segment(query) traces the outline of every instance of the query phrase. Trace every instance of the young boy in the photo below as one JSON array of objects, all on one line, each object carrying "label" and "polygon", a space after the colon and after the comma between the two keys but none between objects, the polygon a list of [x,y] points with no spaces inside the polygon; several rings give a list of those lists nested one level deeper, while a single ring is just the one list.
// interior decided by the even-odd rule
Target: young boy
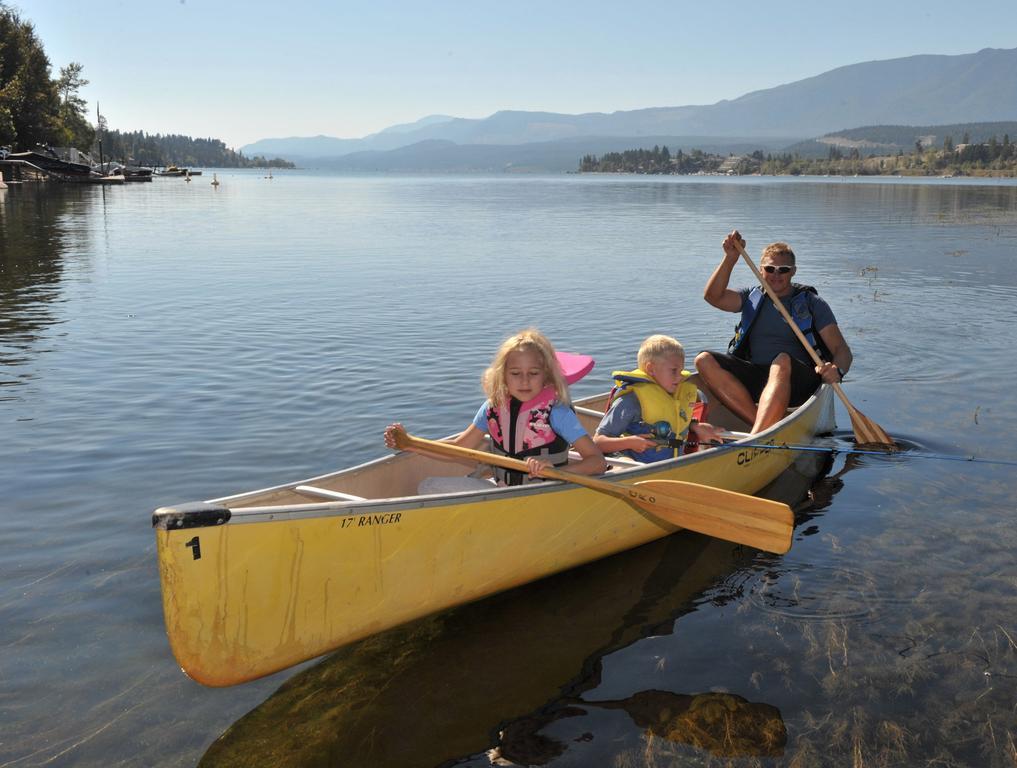
[{"label": "young boy", "polygon": [[684,370],[684,349],[678,341],[666,335],[653,335],[645,340],[639,349],[637,371],[614,371],[615,384],[610,405],[593,438],[595,444],[604,454],[622,452],[641,462],[652,462],[675,457],[681,454],[684,443],[690,439],[700,442],[720,441],[720,430],[705,422],[697,422],[693,415],[693,408],[699,398],[696,386],[688,381],[689,372]]}]

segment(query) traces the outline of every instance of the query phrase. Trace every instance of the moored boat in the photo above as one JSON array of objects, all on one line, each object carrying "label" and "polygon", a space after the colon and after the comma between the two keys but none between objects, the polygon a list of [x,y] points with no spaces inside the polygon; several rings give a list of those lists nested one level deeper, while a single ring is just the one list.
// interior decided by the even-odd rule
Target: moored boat
[{"label": "moored boat", "polygon": [[124,176],[126,182],[151,182],[153,175],[153,169],[139,166],[134,166],[118,163],[110,165],[109,174],[116,174]]},{"label": "moored boat", "polygon": [[[187,674],[205,685],[226,686],[266,675],[406,621],[508,589],[674,533],[678,528],[616,497],[561,482],[417,496],[418,484],[427,477],[469,475],[475,467],[412,453],[399,453],[321,477],[203,502],[159,508],[154,515],[166,627],[175,657]],[[727,445],[648,465],[614,458],[607,479],[626,484],[649,480],[678,480],[752,494],[771,482],[796,459],[796,451],[759,448],[767,442],[800,445],[833,427],[832,389],[824,385],[813,397],[767,431]],[[586,428],[594,431],[608,398],[599,395],[574,404]],[[746,426],[715,405],[709,420],[731,430]]]},{"label": "moored boat", "polygon": [[27,151],[12,153],[8,153],[5,159],[10,162],[19,162],[59,178],[74,180],[78,179],[87,180],[94,175],[91,165],[88,161],[87,156],[74,150],[65,150],[65,156],[61,156],[55,148],[45,147],[40,151]]},{"label": "moored boat", "polygon": [[170,177],[177,177],[198,176],[202,175],[202,171],[188,168],[183,168],[173,165],[164,167],[163,170],[155,172],[155,175]]}]

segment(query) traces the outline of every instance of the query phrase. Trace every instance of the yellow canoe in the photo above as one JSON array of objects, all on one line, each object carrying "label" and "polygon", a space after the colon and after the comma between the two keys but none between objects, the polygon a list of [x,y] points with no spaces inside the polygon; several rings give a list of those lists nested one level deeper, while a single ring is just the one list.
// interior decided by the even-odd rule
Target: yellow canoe
[{"label": "yellow canoe", "polygon": [[[154,514],[166,628],[174,655],[187,675],[208,686],[228,686],[264,676],[406,621],[502,591],[665,536],[679,530],[616,498],[559,482],[419,496],[417,485],[428,476],[466,476],[476,467],[410,453],[399,453],[345,470],[299,482],[203,502],[160,508]],[[781,474],[796,458],[796,452],[733,444],[650,465],[612,460],[611,480],[627,483],[653,479],[681,480],[754,494]],[[816,434],[833,428],[832,390],[824,385],[812,398],[772,428],[743,442],[805,444]],[[578,414],[592,433],[607,399],[603,395],[576,402]],[[733,430],[745,427],[715,404],[709,420]]]}]

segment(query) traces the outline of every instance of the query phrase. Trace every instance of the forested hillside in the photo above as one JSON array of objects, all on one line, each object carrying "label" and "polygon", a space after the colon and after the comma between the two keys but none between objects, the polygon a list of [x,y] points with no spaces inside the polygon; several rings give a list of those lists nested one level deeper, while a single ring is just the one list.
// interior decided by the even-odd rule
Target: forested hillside
[{"label": "forested hillside", "polygon": [[[670,153],[667,146],[607,153],[601,156],[584,155],[579,164],[579,172],[608,172],[657,174],[798,175],[821,175],[982,176],[1017,177],[1017,145],[1012,142],[1009,133],[989,133],[987,126],[1017,128],[1015,123],[959,124],[950,126],[900,127],[900,132],[886,132],[885,136],[918,136],[909,152],[900,147],[888,152],[887,145],[846,147],[822,143],[824,154],[817,156],[790,150],[776,153],[765,153],[760,149],[747,154],[716,154],[699,151]],[[942,144],[937,146],[927,139],[931,135],[943,135]],[[962,141],[955,143],[952,137],[955,130],[959,130]],[[875,132],[853,134],[869,137],[880,135]],[[913,132],[932,130],[933,134]]]},{"label": "forested hillside", "polygon": [[176,165],[194,167],[294,167],[292,163],[278,158],[270,160],[260,156],[249,158],[229,148],[220,140],[212,138],[196,138],[180,135],[147,134],[143,131],[125,132],[114,130],[102,132],[93,152],[94,160],[99,158],[98,143],[101,139],[102,156],[127,160],[135,165],[150,166]]},{"label": "forested hillside", "polygon": [[1000,142],[1007,136],[1017,138],[1017,121],[1000,121],[917,126],[899,125],[865,126],[832,132],[816,139],[791,145],[784,152],[814,158],[827,157],[832,146],[846,153],[856,148],[862,157],[912,151],[919,142],[926,148],[988,143],[994,136]]}]

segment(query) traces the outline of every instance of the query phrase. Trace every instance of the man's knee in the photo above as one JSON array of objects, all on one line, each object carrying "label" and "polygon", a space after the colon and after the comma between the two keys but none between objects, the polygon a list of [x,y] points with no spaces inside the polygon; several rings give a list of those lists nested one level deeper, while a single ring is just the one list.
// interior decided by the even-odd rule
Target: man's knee
[{"label": "man's knee", "polygon": [[777,368],[780,374],[784,376],[789,377],[791,373],[792,365],[791,357],[786,353],[781,352],[775,357],[771,363],[771,368]]},{"label": "man's knee", "polygon": [[710,369],[714,369],[718,366],[713,354],[707,351],[702,351],[694,358],[694,365],[697,371],[703,371],[704,368]]}]

